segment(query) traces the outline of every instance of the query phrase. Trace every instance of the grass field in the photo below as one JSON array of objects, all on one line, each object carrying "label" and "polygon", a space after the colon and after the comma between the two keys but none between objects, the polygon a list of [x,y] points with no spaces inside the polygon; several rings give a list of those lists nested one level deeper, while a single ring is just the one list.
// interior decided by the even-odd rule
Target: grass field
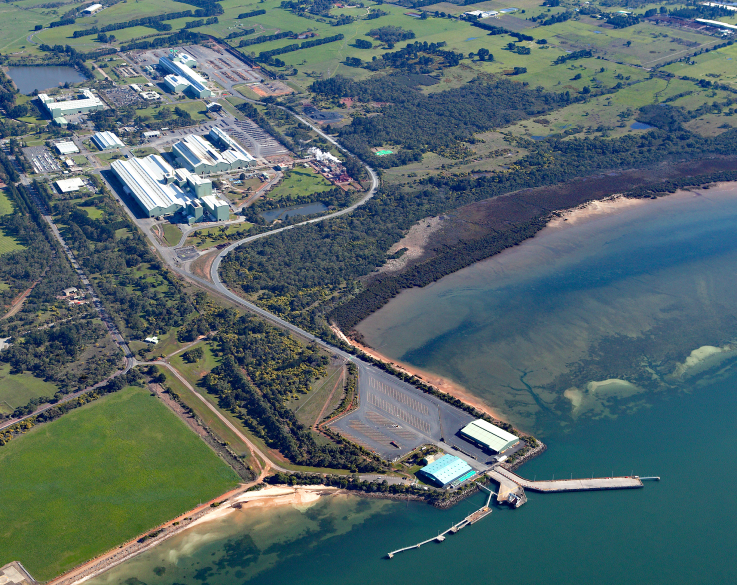
[{"label": "grass field", "polygon": [[38,580],[46,580],[175,516],[234,487],[238,480],[236,475],[193,433],[147,390],[128,388],[78,409],[53,422],[36,428],[0,449],[0,527],[0,565],[18,559]]},{"label": "grass field", "polygon": [[333,185],[322,176],[311,169],[303,168],[295,168],[285,172],[284,177],[280,183],[268,193],[267,198],[277,200],[289,200],[298,197],[326,191],[332,188]]},{"label": "grass field", "polygon": [[[312,391],[305,396],[299,396],[299,399],[292,400],[286,405],[293,410],[299,421],[308,428],[315,424],[319,415],[323,410],[329,398],[330,400],[324,412],[327,416],[336,408],[342,399],[344,382],[340,379],[344,369],[342,365],[328,367],[328,375],[312,383]],[[331,399],[333,389],[335,390]]]},{"label": "grass field", "polygon": [[205,249],[210,248],[228,240],[232,236],[240,232],[249,230],[253,224],[246,222],[240,223],[228,226],[208,228],[199,230],[187,238],[185,245],[190,246],[191,245],[195,246],[199,249]]},{"label": "grass field", "polygon": [[181,238],[182,234],[181,230],[175,225],[168,223],[164,223],[163,228],[164,238],[169,246],[174,246],[178,243]]},{"label": "grass field", "polygon": [[58,390],[54,384],[44,381],[29,374],[10,374],[10,364],[2,364],[0,367],[0,413],[4,413],[8,414],[18,407],[26,405],[30,399],[45,396],[53,397]]}]

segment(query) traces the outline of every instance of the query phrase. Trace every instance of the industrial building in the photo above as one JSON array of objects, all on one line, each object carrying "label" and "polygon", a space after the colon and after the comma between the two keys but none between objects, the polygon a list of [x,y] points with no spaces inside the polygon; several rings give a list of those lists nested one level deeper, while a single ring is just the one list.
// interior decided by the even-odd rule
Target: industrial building
[{"label": "industrial building", "polygon": [[63,142],[56,143],[55,147],[60,155],[66,155],[70,154],[79,153],[79,150],[75,143],[71,141],[61,141]]},{"label": "industrial building", "polygon": [[484,449],[492,451],[497,453],[501,453],[519,443],[520,439],[516,436],[482,419],[477,419],[460,430],[460,435],[466,440]]},{"label": "industrial building", "polygon": [[77,99],[58,101],[44,93],[38,94],[38,99],[54,121],[59,124],[63,125],[67,124],[64,116],[75,114],[86,113],[104,109],[104,103],[88,89],[82,89],[80,93],[82,97]]},{"label": "industrial building", "polygon": [[191,56],[185,54],[181,54],[172,59],[165,57],[159,58],[159,66],[170,74],[165,77],[165,82],[170,89],[175,92],[181,91],[185,91],[197,98],[210,97],[213,93],[207,86],[207,81],[191,68],[197,64]]},{"label": "industrial building", "polygon": [[205,210],[216,221],[228,220],[229,216],[229,208],[228,203],[212,195],[212,181],[198,176],[183,168],[173,168],[159,155],[150,155],[144,158],[114,161],[111,165],[112,170],[122,183],[126,192],[137,201],[148,217],[171,215],[183,210],[187,215],[189,223],[194,223],[203,219]]},{"label": "industrial building", "polygon": [[457,484],[474,475],[475,471],[463,460],[452,455],[446,454],[418,471],[417,475],[427,482],[442,488]]},{"label": "industrial building", "polygon": [[196,174],[202,175],[229,171],[247,168],[254,165],[257,160],[219,128],[213,128],[208,135],[209,141],[198,135],[188,135],[173,145],[172,150],[178,161],[183,167]]},{"label": "industrial building", "polygon": [[79,191],[79,190],[84,184],[84,179],[77,177],[76,178],[57,180],[55,184],[59,190],[62,194]]},{"label": "industrial building", "polygon": [[82,10],[82,14],[87,15],[92,15],[101,10],[104,8],[102,4],[96,3]]},{"label": "industrial building", "polygon": [[104,132],[97,132],[92,138],[93,143],[101,150],[104,150],[120,148],[125,146],[118,136],[111,132],[108,131]]}]

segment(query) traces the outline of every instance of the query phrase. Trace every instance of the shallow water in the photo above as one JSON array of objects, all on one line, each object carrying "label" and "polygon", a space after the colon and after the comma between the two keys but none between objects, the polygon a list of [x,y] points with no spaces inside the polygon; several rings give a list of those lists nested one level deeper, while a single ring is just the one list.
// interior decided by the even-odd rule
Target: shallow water
[{"label": "shallow water", "polygon": [[27,95],[31,94],[35,90],[42,91],[57,87],[68,82],[71,84],[80,83],[88,79],[74,68],[65,66],[41,66],[37,67],[19,66],[8,68],[8,76],[14,81],[20,92]]},{"label": "shallow water", "polygon": [[[529,502],[518,510],[496,508],[492,515],[437,544],[433,543],[386,560],[386,552],[430,538],[484,503],[480,493],[447,511],[425,505],[337,496],[322,499],[311,507],[245,510],[188,532],[88,583],[92,585],[197,583],[220,584],[429,584],[483,579],[520,584],[620,583],[688,584],[737,582],[737,567],[732,559],[737,540],[734,530],[737,503],[730,493],[737,480],[732,445],[737,432],[737,358],[728,343],[737,330],[737,195],[711,190],[698,197],[671,197],[565,229],[549,231],[520,247],[451,276],[426,289],[406,292],[361,326],[364,333],[386,353],[454,379],[513,419],[535,428],[546,440],[549,451],[521,468],[520,473],[532,479],[620,475],[661,475],[661,482],[647,482],[644,489],[564,494],[528,494]],[[577,412],[569,391],[573,387],[581,394]]]}]

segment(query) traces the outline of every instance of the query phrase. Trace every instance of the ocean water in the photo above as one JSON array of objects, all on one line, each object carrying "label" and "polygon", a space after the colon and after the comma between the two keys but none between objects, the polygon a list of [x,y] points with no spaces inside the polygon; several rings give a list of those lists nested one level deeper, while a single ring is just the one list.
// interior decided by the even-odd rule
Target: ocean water
[{"label": "ocean water", "polygon": [[491,515],[445,540],[386,559],[387,552],[431,537],[484,503],[485,497],[478,493],[448,511],[421,504],[367,499],[343,495],[327,497],[310,506],[236,511],[220,521],[203,524],[89,582],[93,585],[224,584],[427,584],[484,580],[522,584],[620,583],[692,584],[737,582],[737,566],[734,562],[737,470],[732,447],[737,431],[737,359],[730,343],[737,334],[737,193],[710,190],[697,195],[678,196],[647,203],[565,229],[550,230],[522,246],[450,276],[425,289],[406,292],[360,326],[368,341],[387,355],[453,379],[515,421],[543,437],[549,450],[520,469],[522,475],[537,479],[638,474],[663,477],[639,490],[561,494],[528,494],[529,502],[517,511],[497,507]]}]

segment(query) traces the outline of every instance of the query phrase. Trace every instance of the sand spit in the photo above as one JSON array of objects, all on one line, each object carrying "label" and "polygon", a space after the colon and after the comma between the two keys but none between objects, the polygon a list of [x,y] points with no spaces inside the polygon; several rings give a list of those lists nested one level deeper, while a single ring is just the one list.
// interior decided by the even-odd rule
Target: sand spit
[{"label": "sand spit", "polygon": [[591,201],[577,207],[562,212],[556,213],[554,218],[550,220],[546,227],[554,229],[569,227],[604,216],[624,211],[647,204],[651,200],[630,198],[617,194],[605,199]]}]

